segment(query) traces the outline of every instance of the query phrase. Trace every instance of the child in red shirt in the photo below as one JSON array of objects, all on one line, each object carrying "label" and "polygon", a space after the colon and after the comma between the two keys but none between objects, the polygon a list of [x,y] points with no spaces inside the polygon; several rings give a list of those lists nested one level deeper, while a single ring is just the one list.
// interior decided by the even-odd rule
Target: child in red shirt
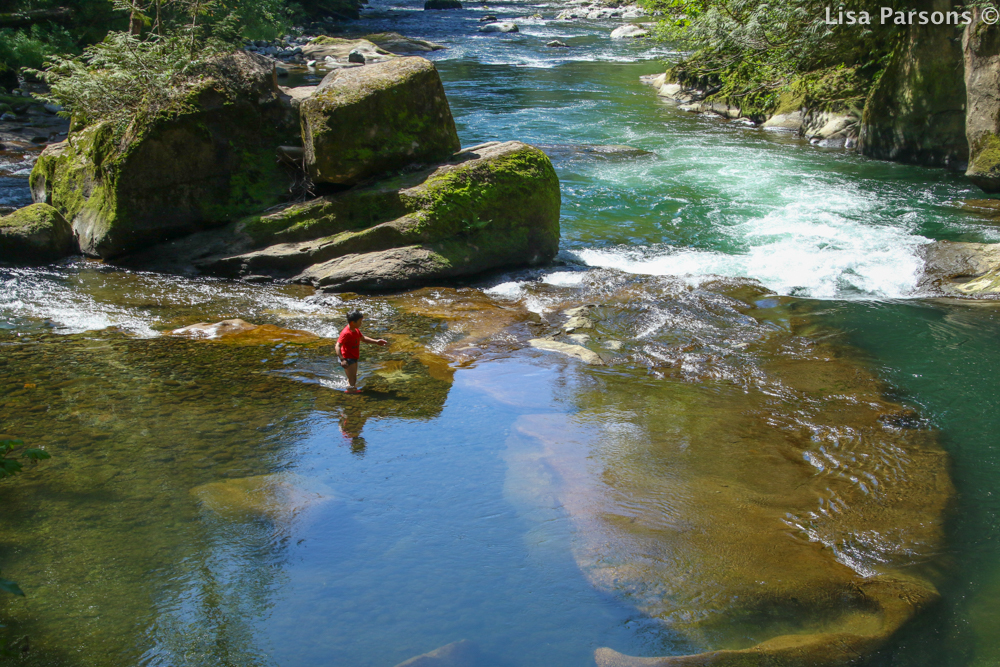
[{"label": "child in red shirt", "polygon": [[356,385],[357,381],[358,362],[360,355],[360,342],[385,346],[389,343],[384,339],[373,339],[366,336],[359,330],[364,316],[360,311],[353,311],[347,315],[348,324],[340,333],[336,346],[338,357],[340,364],[345,370],[349,383],[346,393],[361,393]]}]

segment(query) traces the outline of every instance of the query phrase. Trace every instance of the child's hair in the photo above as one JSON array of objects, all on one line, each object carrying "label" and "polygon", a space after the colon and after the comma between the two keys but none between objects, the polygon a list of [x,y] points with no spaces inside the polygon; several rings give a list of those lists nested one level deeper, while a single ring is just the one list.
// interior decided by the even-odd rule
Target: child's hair
[{"label": "child's hair", "polygon": [[355,310],[348,313],[347,318],[348,323],[356,322],[360,320],[364,317],[363,312]]}]

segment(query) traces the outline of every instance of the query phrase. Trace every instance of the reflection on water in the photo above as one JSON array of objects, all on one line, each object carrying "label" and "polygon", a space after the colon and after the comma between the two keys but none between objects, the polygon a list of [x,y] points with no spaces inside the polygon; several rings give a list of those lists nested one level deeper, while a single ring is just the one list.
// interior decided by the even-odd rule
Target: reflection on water
[{"label": "reflection on water", "polygon": [[[844,643],[863,653],[940,590],[945,601],[914,621],[872,663],[899,666],[994,665],[998,545],[994,442],[996,321],[993,307],[871,301],[912,294],[915,250],[930,239],[996,241],[996,228],[948,203],[971,195],[968,183],[943,172],[865,160],[662,106],[637,77],[662,69],[660,52],[606,38],[614,24],[529,19],[516,36],[480,36],[477,11],[423,13],[418,2],[357,25],[359,30],[398,30],[449,44],[431,56],[439,65],[464,145],[515,138],[547,146],[563,183],[563,265],[494,277],[479,285],[375,298],[317,295],[302,286],[256,285],[123,271],[83,259],[44,269],[0,269],[0,429],[50,450],[53,460],[1,486],[0,568],[28,591],[27,599],[0,598],[0,616],[30,665],[265,665],[385,667],[467,638],[484,666],[592,666],[597,649],[651,657],[747,646],[786,634],[839,630],[863,639]],[[390,349],[364,348],[360,372],[365,394],[349,397],[332,346],[347,309],[364,310],[368,334],[391,339]],[[237,335],[169,336],[177,328],[237,318],[258,326]],[[587,367],[557,352],[530,349],[531,339],[585,347],[603,364]],[[939,442],[954,460],[959,513],[943,535],[942,509],[952,492]],[[505,1],[489,8],[501,18],[555,13],[558,8]],[[0,176],[0,198],[26,196],[25,173]],[[905,399],[887,397],[878,375],[908,392]],[[593,146],[632,145],[634,160]],[[841,344],[840,329],[871,356]],[[795,297],[854,299],[819,303]],[[546,49],[553,37],[571,49]]]},{"label": "reflection on water", "polygon": [[[527,493],[550,493],[530,468],[544,465],[558,479],[556,495],[576,525],[575,556],[589,579],[677,631],[694,646],[679,644],[668,653],[747,648],[767,641],[775,652],[783,634],[795,636],[795,664],[839,664],[845,655],[866,654],[886,643],[897,629],[938,596],[926,565],[942,550],[943,512],[953,493],[944,454],[931,431],[911,411],[883,399],[884,387],[843,349],[819,342],[802,306],[771,298],[754,300],[750,286],[714,284],[692,290],[679,280],[624,279],[609,275],[594,283],[584,296],[601,301],[591,312],[595,337],[624,341],[616,366],[633,367],[632,372],[593,370],[574,397],[576,413],[526,416],[517,422],[526,442],[514,440],[512,458],[535,483],[523,485]],[[630,665],[626,661],[599,654],[598,665]]]}]

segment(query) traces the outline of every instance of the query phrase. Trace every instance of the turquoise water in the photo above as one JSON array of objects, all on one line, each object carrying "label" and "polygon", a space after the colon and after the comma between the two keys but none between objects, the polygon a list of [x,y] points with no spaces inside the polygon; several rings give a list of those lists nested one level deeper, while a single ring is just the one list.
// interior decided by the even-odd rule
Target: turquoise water
[{"label": "turquoise water", "polygon": [[[47,447],[53,461],[0,488],[6,510],[0,534],[0,569],[29,593],[25,600],[3,600],[8,635],[30,665],[392,665],[461,638],[476,642],[483,665],[589,665],[600,646],[639,656],[686,653],[706,648],[588,580],[579,564],[578,532],[556,473],[527,475],[524,425],[535,415],[571,419],[582,412],[607,432],[643,435],[666,427],[655,419],[768,377],[765,352],[739,353],[780,330],[854,346],[846,355],[887,381],[895,400],[918,408],[921,428],[949,452],[957,494],[948,513],[945,540],[926,566],[944,601],[907,628],[871,664],[979,666],[999,662],[1000,539],[994,488],[1000,476],[995,441],[997,306],[928,300],[916,292],[919,246],[935,239],[1000,242],[996,226],[958,209],[953,202],[981,195],[960,177],[935,170],[872,161],[789,137],[680,111],[661,102],[638,76],[660,71],[670,48],[609,41],[614,23],[554,22],[559,6],[491,2],[489,12],[508,19],[540,12],[548,18],[521,20],[517,35],[479,35],[477,10],[432,13],[376,1],[372,10],[396,15],[364,20],[359,31],[393,30],[445,43],[450,49],[434,53],[464,145],[512,138],[543,146],[551,155],[563,185],[562,250],[557,266],[492,277],[468,292],[425,292],[418,300],[364,299],[369,331],[396,341],[390,351],[364,351],[368,395],[353,404],[331,389],[345,385],[328,346],[351,302],[293,287],[248,285],[126,272],[85,260],[40,270],[0,270],[0,429]],[[559,309],[602,300],[602,334],[624,341],[623,361],[596,371],[557,356],[524,349],[538,322],[557,323]],[[306,342],[264,338],[237,345],[162,335],[178,326],[233,317],[317,334]],[[212,504],[220,483],[276,474],[295,491],[279,513],[233,513]],[[708,275],[757,280],[779,297],[753,304],[757,291],[709,283]],[[444,315],[464,301],[483,304],[495,327]],[[580,145],[626,144],[652,153],[644,158],[594,154]],[[631,387],[650,415],[630,402],[595,399],[607,387]],[[693,406],[677,437],[695,439],[701,412]],[[545,48],[550,39],[563,39],[571,49]],[[878,548],[859,559],[873,565]]]}]

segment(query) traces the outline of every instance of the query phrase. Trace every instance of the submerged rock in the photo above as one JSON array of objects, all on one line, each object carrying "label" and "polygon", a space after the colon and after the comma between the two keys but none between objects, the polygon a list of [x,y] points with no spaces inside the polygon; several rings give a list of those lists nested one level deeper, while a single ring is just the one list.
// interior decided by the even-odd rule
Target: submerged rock
[{"label": "submerged rock", "polygon": [[73,227],[83,253],[107,259],[204,228],[220,224],[278,203],[287,192],[292,178],[275,159],[275,146],[290,143],[298,131],[294,119],[281,102],[272,64],[260,56],[241,51],[214,60],[207,74],[189,85],[171,108],[137,114],[122,135],[107,121],[73,132],[69,140],[49,147],[39,157],[30,177],[33,200],[54,206]]},{"label": "submerged rock", "polygon": [[532,339],[528,341],[531,347],[544,350],[556,352],[568,356],[577,358],[586,363],[592,365],[604,365],[604,362],[598,354],[581,345],[565,343],[548,339]]},{"label": "submerged rock", "polygon": [[44,264],[58,260],[75,252],[74,234],[71,228],[58,210],[46,204],[39,203],[30,205],[0,218],[0,261],[19,265]]},{"label": "submerged rock", "polygon": [[263,517],[276,521],[286,521],[292,518],[299,512],[309,506],[329,499],[329,496],[308,488],[312,485],[293,474],[279,473],[211,482],[192,488],[190,493],[201,501],[203,507],[226,518],[235,519]]},{"label": "submerged rock", "polygon": [[462,9],[463,7],[459,0],[426,0],[424,4],[424,10],[443,10]]},{"label": "submerged rock", "polygon": [[172,335],[189,337],[197,339],[218,340],[235,343],[252,345],[273,342],[298,343],[309,343],[319,340],[318,336],[310,332],[283,328],[272,325],[256,325],[240,319],[233,319],[212,323],[197,323],[171,331]]},{"label": "submerged rock", "polygon": [[506,454],[508,499],[526,503],[543,517],[554,508],[573,521],[573,554],[588,581],[663,624],[672,636],[690,643],[692,655],[635,658],[604,647],[594,654],[599,667],[722,666],[840,667],[860,662],[891,641],[897,631],[939,597],[934,585],[919,574],[943,547],[945,511],[953,497],[947,457],[931,429],[884,395],[885,389],[849,349],[828,343],[829,335],[798,308],[787,308],[748,281],[724,281],[692,287],[682,281],[605,271],[574,298],[600,295],[601,305],[564,314],[600,318],[599,334],[624,343],[616,352],[629,366],[623,373],[575,368],[574,414],[532,414],[518,420]]},{"label": "submerged rock", "polygon": [[311,95],[302,101],[300,108],[306,168],[315,181],[350,185],[416,163],[432,163],[445,159],[460,147],[456,129],[440,78],[434,65],[423,58],[403,57],[359,68],[331,72]]},{"label": "submerged rock", "polygon": [[593,159],[602,159],[612,161],[623,161],[657,156],[654,152],[627,145],[574,145],[570,144],[558,145],[545,145],[539,146],[549,157],[560,159],[586,158]]},{"label": "submerged rock", "polygon": [[435,650],[410,659],[401,663],[395,667],[478,667],[482,665],[480,653],[477,646],[468,640],[461,640],[441,647]]}]

